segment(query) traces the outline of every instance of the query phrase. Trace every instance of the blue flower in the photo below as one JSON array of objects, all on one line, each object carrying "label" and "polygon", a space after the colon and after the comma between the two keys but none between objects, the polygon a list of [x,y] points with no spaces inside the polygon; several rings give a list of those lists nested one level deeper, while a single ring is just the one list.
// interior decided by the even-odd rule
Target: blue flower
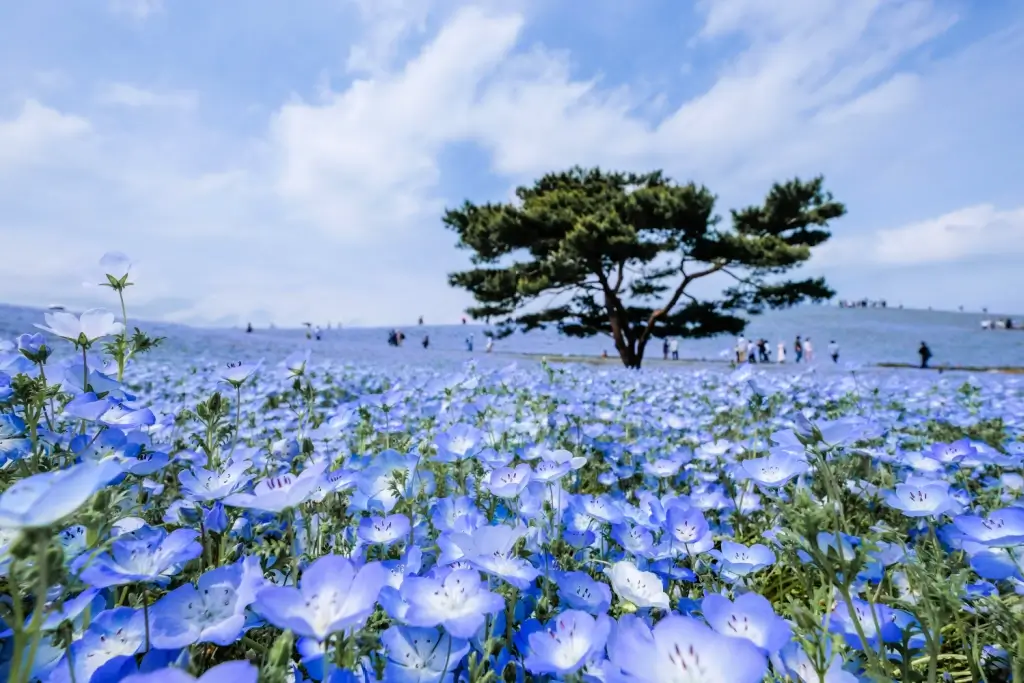
[{"label": "blue flower", "polygon": [[487,489],[494,495],[502,498],[513,499],[519,496],[526,488],[532,478],[532,468],[527,464],[523,463],[514,468],[500,467],[493,470],[488,478]]},{"label": "blue flower", "polygon": [[455,638],[436,628],[416,627],[396,625],[392,626],[382,633],[380,637],[388,658],[385,668],[385,680],[389,683],[438,683],[443,680],[451,680],[451,673],[461,662],[470,649],[469,643],[465,639]]},{"label": "blue flower", "polygon": [[440,462],[455,462],[463,459],[480,449],[484,441],[485,435],[480,429],[460,423],[451,427],[446,431],[438,435],[435,440],[437,452],[436,460]]},{"label": "blue flower", "polygon": [[197,679],[179,668],[169,667],[150,672],[130,675],[122,679],[121,683],[257,683],[258,675],[258,670],[256,666],[245,660],[235,660],[221,663],[211,668]]},{"label": "blue flower", "polygon": [[899,510],[908,517],[938,517],[955,508],[956,504],[949,494],[949,483],[944,481],[935,481],[921,484],[897,484],[894,492],[887,492],[884,496],[885,503],[890,507]]},{"label": "blue flower", "polygon": [[357,569],[351,560],[337,555],[325,555],[310,564],[301,575],[298,588],[277,586],[268,586],[259,591],[253,609],[278,628],[293,630],[295,634],[322,642],[332,634],[360,627],[372,612],[382,587],[387,583],[387,570],[378,562],[368,563]]},{"label": "blue flower", "polygon": [[124,403],[108,397],[98,399],[95,393],[89,392],[78,396],[66,405],[64,411],[67,416],[91,422],[96,422],[105,426],[125,430],[130,430],[155,424],[155,416],[149,408],[132,408]]},{"label": "blue flower", "polygon": [[245,461],[238,461],[231,464],[221,472],[208,470],[201,467],[195,467],[191,470],[183,470],[177,475],[184,493],[193,500],[199,502],[222,499],[239,490],[251,480],[251,475],[245,474],[251,465]]},{"label": "blue flower", "polygon": [[611,601],[611,589],[607,584],[594,580],[588,573],[577,571],[557,574],[555,583],[558,587],[559,602],[574,610],[582,610],[594,615],[603,614],[609,609]]},{"label": "blue flower", "polygon": [[31,451],[31,440],[26,437],[26,423],[19,417],[12,414],[0,414],[0,463],[9,460],[16,460],[22,458]]},{"label": "blue flower", "polygon": [[191,529],[178,529],[169,533],[163,528],[143,527],[124,534],[113,541],[110,552],[101,554],[93,559],[80,574],[81,580],[97,588],[137,583],[153,583],[164,585],[170,581],[170,577],[179,573],[184,564],[200,555],[203,549],[197,540],[198,532]]},{"label": "blue flower", "polygon": [[409,625],[427,627],[443,626],[455,638],[471,638],[484,623],[486,615],[495,613],[505,608],[503,597],[485,589],[476,570],[459,570],[451,571],[443,580],[423,577],[407,577],[400,588],[401,596],[409,606],[404,618]]},{"label": "blue flower", "polygon": [[232,507],[239,507],[268,512],[280,512],[286,509],[297,507],[310,498],[316,488],[321,485],[326,464],[322,462],[308,465],[299,475],[286,474],[267,478],[257,483],[251,493],[235,493],[224,497],[223,504]]},{"label": "blue flower", "polygon": [[844,663],[840,653],[831,648],[831,641],[826,641],[827,649],[825,655],[825,660],[828,664],[823,677],[819,675],[816,664],[810,658],[799,642],[794,641],[785,647],[780,654],[780,660],[789,675],[802,683],[860,683],[860,679],[854,674],[842,669]]},{"label": "blue flower", "polygon": [[600,615],[595,618],[586,612],[574,610],[566,610],[551,620],[544,629],[530,634],[528,638],[530,652],[525,658],[523,664],[531,672],[537,674],[556,674],[562,676],[574,673],[603,650],[614,622],[606,615]]},{"label": "blue flower", "polygon": [[150,609],[151,629],[151,641],[154,647],[165,649],[181,648],[199,642],[208,642],[224,646],[232,644],[240,638],[245,626],[245,609],[255,601],[257,591],[265,584],[259,558],[247,557],[232,565],[213,569],[199,577],[197,587],[190,583],[180,586],[163,597]]},{"label": "blue flower", "polygon": [[1024,508],[1010,507],[992,511],[986,519],[975,515],[962,515],[954,518],[953,523],[967,538],[990,547],[1008,548],[1024,544]]},{"label": "blue flower", "polygon": [[806,472],[808,468],[806,461],[796,455],[783,451],[776,451],[765,457],[746,460],[741,463],[741,467],[750,479],[760,486],[767,488],[777,488],[783,486],[796,477]]},{"label": "blue flower", "polygon": [[863,650],[863,642],[857,629],[858,622],[869,647],[877,651],[883,643],[891,643],[900,642],[902,636],[900,628],[894,623],[894,611],[885,605],[869,603],[853,597],[850,604],[853,608],[853,617],[846,603],[841,600],[837,601],[827,620],[829,632],[841,634],[849,647],[859,651]]},{"label": "blue flower", "polygon": [[[68,657],[62,659],[50,676],[49,683],[88,683],[99,670],[113,674],[127,664],[134,665],[133,656],[143,647],[145,640],[144,612],[125,607],[119,607],[97,615],[82,638],[72,643],[70,649],[70,665]],[[72,677],[71,664],[75,671]]]},{"label": "blue flower", "polygon": [[671,614],[656,624],[653,630],[633,615],[626,615],[619,620],[615,635],[608,644],[609,659],[632,681],[647,683],[661,683],[669,681],[690,681],[702,683],[760,683],[767,671],[767,656],[747,640],[720,635],[704,624],[690,617]]},{"label": "blue flower", "polygon": [[750,592],[739,596],[733,601],[719,594],[707,594],[702,600],[701,609],[705,619],[711,627],[721,634],[732,637],[744,638],[771,655],[775,654],[790,641],[792,633],[790,624],[776,614],[770,602],[760,594]]},{"label": "blue flower", "polygon": [[742,577],[760,570],[775,563],[776,559],[775,554],[768,548],[761,544],[755,544],[749,547],[742,544],[722,540],[720,551],[712,551],[712,554],[720,560],[722,570],[731,574]]},{"label": "blue flower", "polygon": [[396,542],[408,538],[411,527],[410,519],[405,515],[396,514],[385,517],[364,517],[360,522],[358,529],[358,537],[368,544],[388,546]]},{"label": "blue flower", "polygon": [[41,473],[17,481],[0,496],[0,528],[40,528],[52,526],[77,510],[96,493],[122,472],[116,464],[84,462],[65,469]]}]

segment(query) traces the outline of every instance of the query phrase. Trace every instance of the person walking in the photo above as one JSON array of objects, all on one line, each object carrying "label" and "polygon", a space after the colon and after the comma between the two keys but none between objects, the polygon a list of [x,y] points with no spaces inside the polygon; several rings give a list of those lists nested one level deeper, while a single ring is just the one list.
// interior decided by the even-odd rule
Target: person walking
[{"label": "person walking", "polygon": [[423,349],[428,349],[430,342],[429,335],[425,335],[423,338],[422,343],[421,341]]},{"label": "person walking", "polygon": [[807,362],[809,363],[813,362],[814,358],[814,354],[810,336],[809,338],[808,336],[804,341],[803,347]]},{"label": "person walking", "polygon": [[485,353],[491,353],[493,348],[493,336],[488,334],[485,346]]},{"label": "person walking", "polygon": [[466,342],[466,347],[467,351],[472,352],[474,343],[474,336],[471,332],[466,339],[465,344]]},{"label": "person walking", "polygon": [[777,347],[777,353],[776,360],[778,364],[783,364],[786,360],[786,346],[784,341],[779,341]]},{"label": "person walking", "polygon": [[736,360],[737,364],[741,364],[746,361],[747,356],[748,342],[741,334],[738,338],[736,346]]},{"label": "person walking", "polygon": [[673,338],[669,344],[669,352],[670,350],[672,360],[679,360],[679,344],[677,339]]},{"label": "person walking", "polygon": [[797,335],[794,343],[795,363],[800,363],[802,359],[803,355],[803,346],[801,338],[799,335]]},{"label": "person walking", "polygon": [[831,340],[828,345],[828,350],[831,357],[834,363],[838,363],[839,355],[839,346],[835,340]]},{"label": "person walking", "polygon": [[932,352],[926,343],[923,340],[918,351],[921,361],[920,368],[924,369],[928,368],[928,362],[932,356]]},{"label": "person walking", "polygon": [[665,338],[662,345],[663,359],[667,361],[669,357],[669,339]]}]

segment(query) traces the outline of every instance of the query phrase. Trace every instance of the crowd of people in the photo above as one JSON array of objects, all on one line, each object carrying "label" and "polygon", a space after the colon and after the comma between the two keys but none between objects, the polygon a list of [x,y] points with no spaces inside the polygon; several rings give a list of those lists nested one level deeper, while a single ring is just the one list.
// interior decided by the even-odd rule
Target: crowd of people
[{"label": "crowd of people", "polygon": [[[741,335],[737,340],[735,348],[735,362],[740,363],[767,363],[771,362],[769,343],[766,339],[748,339]],[[815,359],[815,350],[811,338],[796,335],[793,345],[793,359],[795,363],[812,363]],[[787,344],[780,340],[776,346],[775,363],[782,364],[787,362]],[[840,354],[840,346],[835,340],[831,340],[827,347],[828,354],[833,363],[838,363]]]}]

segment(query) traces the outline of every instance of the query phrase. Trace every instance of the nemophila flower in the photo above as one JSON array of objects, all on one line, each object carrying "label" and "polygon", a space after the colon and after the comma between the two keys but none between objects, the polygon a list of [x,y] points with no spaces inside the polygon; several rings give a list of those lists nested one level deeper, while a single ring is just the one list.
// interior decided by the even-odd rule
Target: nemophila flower
[{"label": "nemophila flower", "polygon": [[405,515],[395,514],[384,517],[375,516],[371,517],[364,517],[360,522],[358,529],[358,535],[361,540],[368,544],[388,546],[394,543],[408,538],[411,527],[410,519]]},{"label": "nemophila flower", "polygon": [[531,480],[532,470],[530,466],[524,463],[519,465],[514,468],[500,467],[492,471],[488,479],[487,488],[493,495],[503,498],[516,498],[523,492]]},{"label": "nemophila flower", "polygon": [[321,484],[326,463],[309,464],[299,475],[286,474],[265,478],[255,485],[252,493],[234,493],[224,497],[222,501],[223,505],[275,513],[299,506],[310,498],[316,488]]},{"label": "nemophila flower", "polygon": [[666,515],[666,530],[670,543],[680,544],[684,546],[696,544],[710,534],[710,528],[701,510],[680,505],[671,505],[668,509]]},{"label": "nemophila flower", "polygon": [[979,456],[979,451],[974,446],[969,439],[962,439],[955,442],[947,444],[943,443],[934,444],[927,452],[929,456],[945,464],[952,464],[960,462],[966,458]]},{"label": "nemophila flower", "polygon": [[432,505],[431,520],[434,526],[441,532],[462,533],[468,533],[479,527],[487,524],[488,520],[476,506],[472,498],[466,496],[442,498]]},{"label": "nemophila flower", "polygon": [[46,325],[34,325],[41,329],[80,345],[88,346],[97,340],[110,336],[121,334],[124,329],[123,323],[116,321],[114,314],[103,309],[91,309],[78,316],[62,311],[43,314]]},{"label": "nemophila flower", "polygon": [[746,460],[741,463],[741,467],[751,481],[760,486],[767,488],[777,488],[783,486],[793,479],[807,471],[808,466],[805,460],[798,456],[784,452],[776,451],[765,457]]},{"label": "nemophila flower", "polygon": [[611,589],[607,584],[594,580],[587,572],[573,571],[555,574],[555,583],[558,588],[559,603],[571,609],[584,611],[596,615],[607,613],[611,603]]},{"label": "nemophila flower", "polygon": [[17,460],[29,453],[31,449],[31,440],[26,437],[26,423],[19,417],[12,414],[0,414],[0,463],[9,460]]},{"label": "nemophila flower", "polygon": [[236,660],[221,663],[212,667],[200,676],[196,678],[180,668],[170,667],[144,673],[130,675],[122,679],[121,683],[257,683],[259,669],[253,664],[245,660]]},{"label": "nemophila flower", "polygon": [[450,680],[450,672],[456,669],[471,648],[467,640],[453,637],[437,628],[396,625],[390,627],[382,633],[380,637],[387,656],[384,675],[385,681],[397,683],[438,683],[443,680]]},{"label": "nemophila flower", "polygon": [[777,556],[766,546],[761,544],[755,544],[748,547],[742,544],[722,540],[720,551],[712,551],[713,555],[720,561],[722,570],[736,576],[744,577],[774,564]]},{"label": "nemophila flower", "polygon": [[191,470],[183,470],[178,473],[178,480],[184,493],[191,499],[198,502],[203,502],[222,499],[236,492],[250,481],[252,476],[246,473],[252,465],[245,461],[238,461],[232,463],[222,471],[208,470],[195,465]]},{"label": "nemophila flower", "polygon": [[300,377],[304,375],[306,368],[309,363],[311,356],[311,349],[307,349],[299,351],[293,352],[281,364],[291,377]]},{"label": "nemophila flower", "polygon": [[780,652],[780,660],[785,670],[792,678],[803,683],[860,683],[860,679],[854,674],[843,669],[844,662],[840,653],[832,649],[830,641],[826,641],[826,647],[825,661],[827,665],[823,676],[818,673],[817,666],[803,648],[799,642],[793,641]]},{"label": "nemophila flower", "polygon": [[624,523],[613,526],[611,536],[625,550],[632,555],[644,556],[652,550],[654,543],[653,534],[643,526]]},{"label": "nemophila flower", "polygon": [[121,469],[111,463],[83,462],[62,470],[56,470],[26,477],[17,481],[0,495],[0,528],[40,528],[52,526],[81,507],[96,493],[121,473]]},{"label": "nemophila flower", "polygon": [[358,568],[349,559],[336,555],[326,555],[317,559],[304,570],[299,580],[299,587],[269,586],[260,590],[252,607],[270,623],[282,629],[290,629],[297,635],[323,642],[329,635],[361,627],[373,610],[382,587],[387,584],[387,570],[378,562],[368,563]]},{"label": "nemophila flower", "polygon": [[67,416],[91,422],[96,422],[105,426],[123,430],[129,430],[151,425],[155,423],[155,416],[149,408],[132,408],[121,402],[108,398],[97,398],[96,393],[88,392],[77,396],[65,406],[64,411]]},{"label": "nemophila flower", "polygon": [[226,363],[219,371],[219,376],[220,380],[236,388],[240,387],[253,375],[258,372],[262,365],[262,360],[255,362],[246,362],[238,360]]},{"label": "nemophila flower", "polygon": [[625,518],[620,504],[606,495],[585,495],[574,497],[573,502],[576,509],[589,518],[605,524],[618,524]]},{"label": "nemophila flower", "polygon": [[438,435],[435,440],[435,446],[437,451],[436,460],[440,462],[454,462],[462,460],[473,454],[485,444],[485,433],[479,429],[462,423],[454,425]]},{"label": "nemophila flower", "polygon": [[[863,651],[863,642],[859,634],[862,633],[869,647],[877,651],[883,643],[893,643],[900,642],[902,635],[900,628],[894,623],[894,611],[885,605],[869,603],[854,597],[851,601],[853,615],[844,600],[837,600],[827,620],[829,632],[840,634],[848,646],[859,651]],[[858,632],[857,623],[861,627]]]},{"label": "nemophila flower", "polygon": [[644,462],[643,467],[645,472],[658,478],[667,478],[675,476],[679,471],[683,463],[680,461],[665,459],[657,459],[652,462]]},{"label": "nemophila flower", "polygon": [[505,608],[505,603],[501,596],[489,591],[482,582],[477,570],[453,570],[442,579],[419,577],[407,577],[400,588],[401,596],[409,606],[404,621],[413,626],[430,627],[443,626],[449,634],[457,638],[471,638],[484,623],[486,615],[493,614]]},{"label": "nemophila flower", "polygon": [[235,564],[210,570],[200,576],[196,585],[187,583],[171,591],[150,608],[151,642],[154,647],[165,649],[175,649],[202,642],[225,646],[235,643],[241,636],[246,622],[245,609],[255,601],[257,591],[265,584],[258,557],[246,557]]},{"label": "nemophila flower", "polygon": [[82,581],[97,588],[137,583],[153,583],[164,585],[170,581],[170,577],[179,573],[184,564],[200,555],[203,548],[197,540],[198,532],[191,529],[178,529],[169,533],[161,527],[143,527],[120,536],[112,543],[110,552],[98,555],[82,570],[80,577]]},{"label": "nemophila flower", "polygon": [[606,571],[610,581],[612,589],[620,599],[642,609],[659,609],[668,611],[670,607],[669,599],[661,579],[654,573],[639,570],[634,563],[627,561],[620,561],[611,565]]},{"label": "nemophila flower", "polygon": [[990,547],[1010,548],[1024,544],[1024,508],[1014,507],[1010,507],[992,511],[986,519],[976,515],[961,515],[954,518],[953,523],[957,529],[963,533],[966,538]]},{"label": "nemophila flower", "polygon": [[559,463],[546,460],[542,460],[535,465],[533,476],[533,482],[544,484],[551,484],[559,480],[571,471],[571,465],[568,461]]},{"label": "nemophila flower", "polygon": [[746,639],[770,655],[774,655],[789,642],[792,632],[790,624],[776,614],[770,602],[761,595],[752,592],[740,595],[732,601],[722,595],[713,593],[705,595],[701,603],[701,609],[704,617],[710,626],[723,635]]},{"label": "nemophila flower", "polygon": [[767,672],[767,658],[758,648],[746,640],[720,635],[701,622],[690,617],[672,614],[659,621],[652,630],[633,614],[622,617],[608,645],[609,658],[630,680],[639,683],[760,683]]},{"label": "nemophila flower", "polygon": [[552,619],[543,630],[531,633],[528,638],[530,652],[525,658],[523,664],[528,671],[537,674],[552,674],[562,676],[574,673],[603,650],[612,626],[612,620],[606,615],[592,616],[585,612],[571,609],[563,612]]},{"label": "nemophila flower", "polygon": [[399,588],[407,576],[416,574],[420,571],[422,564],[422,552],[419,547],[411,544],[406,550],[402,558],[395,560],[386,560],[382,562],[383,566],[388,570],[387,581],[388,585],[394,588]]},{"label": "nemophila flower", "polygon": [[145,618],[142,611],[124,607],[120,607],[97,614],[88,629],[81,638],[71,643],[68,653],[52,671],[47,683],[74,683],[92,681],[94,675],[101,671],[116,675],[122,665],[134,666],[133,658],[143,647],[146,636]]},{"label": "nemophila flower", "polygon": [[456,561],[463,561],[486,573],[504,580],[523,590],[539,575],[539,571],[528,561],[518,556],[515,551],[516,543],[526,535],[525,528],[500,525],[478,527],[470,534],[460,534],[450,535],[446,540],[450,541],[450,545],[438,539],[443,551],[438,564],[449,564]]},{"label": "nemophila flower", "polygon": [[905,515],[909,517],[938,517],[954,509],[957,504],[951,497],[949,493],[949,483],[944,481],[935,481],[930,483],[897,484],[894,491],[885,493],[883,497],[885,502],[888,506],[901,511]]},{"label": "nemophila flower", "polygon": [[[14,391],[11,382],[11,376],[6,372],[0,370],[0,404],[6,403],[8,401],[13,397]],[[2,364],[2,356],[0,356],[0,364]]]}]

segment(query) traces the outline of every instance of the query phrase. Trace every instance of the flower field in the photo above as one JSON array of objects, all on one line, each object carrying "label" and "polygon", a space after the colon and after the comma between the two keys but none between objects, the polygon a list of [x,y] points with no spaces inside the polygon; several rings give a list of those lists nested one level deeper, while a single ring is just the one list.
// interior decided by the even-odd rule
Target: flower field
[{"label": "flower field", "polygon": [[1024,382],[1016,378],[870,372],[824,375],[739,370],[633,371],[568,366],[400,365],[318,358],[312,346],[278,358],[146,355],[167,343],[125,326],[128,265],[113,257],[103,263],[118,317],[101,311],[47,314],[42,327],[0,345],[0,615],[4,623],[0,675],[15,683],[359,681],[418,682],[574,681],[684,683],[1024,680]]}]

